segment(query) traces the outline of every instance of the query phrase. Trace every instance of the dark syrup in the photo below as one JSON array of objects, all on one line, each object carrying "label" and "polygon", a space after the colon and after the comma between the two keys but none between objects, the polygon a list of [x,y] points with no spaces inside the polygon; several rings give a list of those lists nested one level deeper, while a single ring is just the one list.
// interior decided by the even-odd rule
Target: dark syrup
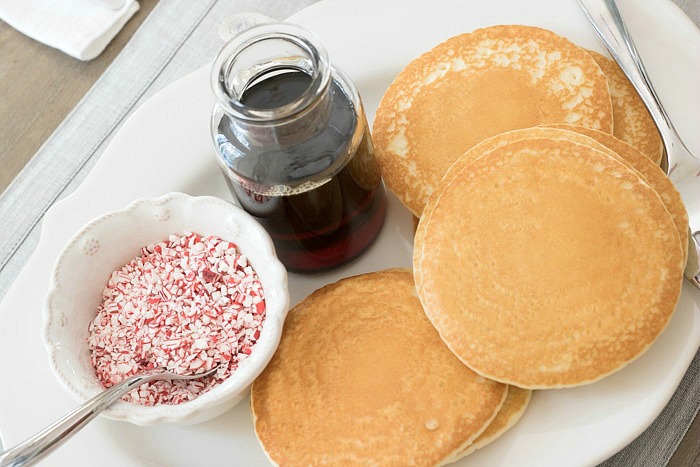
[{"label": "dark syrup", "polygon": [[[321,272],[339,267],[354,260],[369,247],[381,229],[386,214],[386,196],[366,123],[358,120],[351,101],[334,80],[330,90],[332,98],[326,119],[320,125],[298,141],[285,140],[271,150],[268,144],[257,145],[241,137],[225,115],[221,122],[217,138],[221,152],[230,168],[247,182],[246,188],[227,176],[230,187],[244,209],[258,220],[272,237],[278,256],[289,271],[308,274]],[[306,91],[311,78],[303,72],[293,71],[276,75],[255,83],[244,92],[240,100],[244,106],[259,109],[275,109],[294,101]],[[256,193],[251,187],[258,183],[265,185],[296,185],[333,168],[333,164],[345,157],[357,124],[365,127],[362,141],[345,166],[327,182],[310,190],[291,195],[271,196]],[[309,131],[306,125],[300,133]]]}]

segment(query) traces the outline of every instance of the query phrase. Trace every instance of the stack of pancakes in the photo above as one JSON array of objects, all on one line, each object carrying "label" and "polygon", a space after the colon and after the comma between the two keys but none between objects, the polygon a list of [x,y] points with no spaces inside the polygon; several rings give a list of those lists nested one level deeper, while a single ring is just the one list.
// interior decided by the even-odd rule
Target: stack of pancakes
[{"label": "stack of pancakes", "polygon": [[648,349],[669,322],[679,296],[687,249],[687,214],[677,191],[659,168],[660,141],[649,116],[615,64],[551,32],[529,26],[494,26],[452,38],[408,64],[388,89],[378,110],[372,131],[385,183],[419,220],[414,243],[413,270],[388,270],[349,278],[319,289],[291,310],[276,357],[253,385],[251,402],[256,433],[271,461],[280,465],[325,464],[439,465],[457,460],[496,439],[523,415],[533,390],[569,387],[593,382],[625,366]]},{"label": "stack of pancakes", "polygon": [[[660,177],[655,185],[627,160],[588,137],[566,130],[538,128],[503,133],[481,143],[455,162],[424,209],[414,241],[414,274],[419,295],[427,315],[447,345],[465,364],[483,376],[520,387],[534,389],[568,387],[593,382],[617,370],[645,352],[669,322],[679,296],[685,257],[681,236],[687,233],[687,219],[678,193]],[[670,204],[666,205],[660,196],[661,189]]]},{"label": "stack of pancakes", "polygon": [[280,344],[271,362],[252,387],[251,404],[256,434],[272,462],[279,465],[439,465],[451,462],[492,441],[516,422],[529,403],[531,391],[508,386],[482,377],[463,364],[444,344],[424,312],[416,293],[411,269],[391,269],[348,278],[317,290],[290,311]]}]

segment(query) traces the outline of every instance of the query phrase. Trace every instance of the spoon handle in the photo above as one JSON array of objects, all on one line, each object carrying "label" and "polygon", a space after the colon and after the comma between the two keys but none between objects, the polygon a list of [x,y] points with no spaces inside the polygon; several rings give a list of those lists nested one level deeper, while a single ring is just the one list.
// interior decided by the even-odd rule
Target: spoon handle
[{"label": "spoon handle", "polygon": [[99,394],[29,439],[14,447],[0,453],[0,467],[17,466],[27,466],[32,465],[42,459],[62,444],[94,418],[102,411],[135,387],[148,381],[154,379],[154,375],[138,375],[126,379]]},{"label": "spoon handle", "polygon": [[634,87],[647,108],[661,135],[665,149],[665,153],[662,163],[662,168],[677,186],[697,176],[698,167],[698,160],[689,152],[680,138],[658,96],[654,89],[632,39],[629,34],[618,9],[615,0],[578,0],[579,4],[607,49]]}]

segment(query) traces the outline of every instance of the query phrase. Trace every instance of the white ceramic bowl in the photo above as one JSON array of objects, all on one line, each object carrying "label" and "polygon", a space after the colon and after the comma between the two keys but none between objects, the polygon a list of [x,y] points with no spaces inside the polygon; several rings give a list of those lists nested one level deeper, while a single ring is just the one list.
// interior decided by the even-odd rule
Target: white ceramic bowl
[{"label": "white ceramic bowl", "polygon": [[102,298],[102,292],[112,272],[139,255],[142,247],[165,240],[172,234],[182,235],[187,231],[205,235],[214,235],[236,244],[258,274],[265,293],[266,317],[260,336],[251,354],[228,379],[192,401],[176,405],[144,406],[118,401],[102,413],[110,419],[127,421],[139,425],[149,425],[164,422],[187,424],[199,423],[219,415],[231,408],[246,396],[250,385],[271,359],[278,345],[289,304],[286,270],[277,258],[270,236],[253,218],[235,205],[215,197],[193,197],[180,193],[171,193],[159,198],[138,200],[123,209],[105,214],[90,222],[75,235],[61,253],[54,267],[44,311],[43,337],[54,375],[77,401],[86,401],[103,390],[92,366],[87,342],[89,324],[95,317]]}]

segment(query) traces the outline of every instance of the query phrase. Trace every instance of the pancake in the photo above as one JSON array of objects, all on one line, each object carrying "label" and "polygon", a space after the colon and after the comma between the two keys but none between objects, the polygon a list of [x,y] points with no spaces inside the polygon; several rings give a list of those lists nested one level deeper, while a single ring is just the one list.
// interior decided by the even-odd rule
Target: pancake
[{"label": "pancake", "polygon": [[683,257],[687,259],[688,247],[688,214],[680,194],[664,172],[638,149],[610,134],[583,127],[571,125],[553,125],[553,127],[582,134],[594,139],[613,151],[638,171],[643,177],[656,191],[673,219],[678,231],[683,252]]},{"label": "pancake", "polygon": [[472,444],[456,455],[455,461],[472,453],[473,452],[486,446],[494,441],[507,431],[519,421],[529,404],[532,395],[532,391],[514,386],[509,386],[506,400],[497,415],[487,428]]},{"label": "pancake", "polygon": [[635,147],[656,164],[660,165],[663,149],[663,144],[657,128],[643,102],[634,88],[615,61],[595,52],[588,50],[588,52],[598,64],[606,76],[612,100],[614,130],[613,135]]},{"label": "pancake", "polygon": [[550,125],[542,127],[536,127],[502,133],[480,143],[468,151],[450,170],[453,177],[467,164],[496,148],[514,141],[531,138],[553,138],[562,139],[586,145],[605,153],[634,170],[656,191],[667,210],[673,219],[678,232],[684,259],[687,258],[688,244],[688,215],[681,197],[673,184],[659,167],[640,152],[640,151],[610,134],[578,126],[568,125]]},{"label": "pancake", "polygon": [[506,396],[507,386],[480,377],[460,362],[443,343],[423,312],[415,291],[410,269],[394,269],[347,278],[317,290],[290,311],[279,346],[271,362],[252,386],[251,405],[256,435],[273,463],[284,465],[336,464],[349,465],[436,465],[447,461],[473,441],[495,417]]},{"label": "pancake", "polygon": [[413,214],[420,216],[428,197],[451,164],[472,146],[489,137],[505,131],[550,123],[569,123],[612,132],[612,106],[606,78],[590,55],[566,39],[546,30],[529,26],[506,25],[489,27],[451,38],[413,61],[397,76],[382,98],[373,125],[373,136],[376,152],[386,184]]},{"label": "pancake", "polygon": [[657,194],[638,174],[610,156],[588,146],[553,138],[519,140],[496,148],[467,165],[455,163],[427,205],[416,232],[413,262],[417,289],[426,314],[450,349],[470,368],[488,378],[529,389],[569,387],[596,381],[618,370],[647,350],[669,322],[679,296],[684,262],[676,225]]}]

